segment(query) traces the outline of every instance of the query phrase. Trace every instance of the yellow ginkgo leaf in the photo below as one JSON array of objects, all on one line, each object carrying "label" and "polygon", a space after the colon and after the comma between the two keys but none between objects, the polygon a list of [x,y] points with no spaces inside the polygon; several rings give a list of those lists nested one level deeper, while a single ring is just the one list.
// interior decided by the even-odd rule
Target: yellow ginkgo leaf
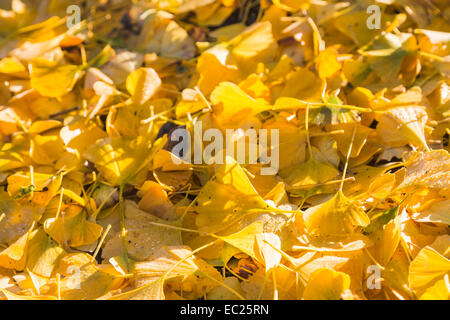
[{"label": "yellow ginkgo leaf", "polygon": [[83,72],[81,67],[76,65],[60,65],[56,62],[45,60],[40,58],[36,58],[31,65],[31,86],[38,91],[41,95],[49,97],[60,97],[71,91],[75,84],[82,76]]},{"label": "yellow ginkgo leaf", "polygon": [[[394,175],[386,173],[391,167],[375,167],[363,165],[350,169],[351,175],[355,178],[355,182],[350,182],[344,186],[344,190],[346,194],[353,195],[364,193],[370,194],[377,197],[382,197],[388,195],[395,181]],[[399,165],[393,164],[392,167],[395,167]],[[374,192],[376,188],[378,188],[377,192]]]},{"label": "yellow ginkgo leaf", "polygon": [[401,250],[397,250],[388,264],[384,266],[384,270],[381,270],[381,276],[384,281],[383,286],[393,289],[400,293],[405,294],[404,296],[411,299],[415,297],[413,292],[409,286],[408,275],[409,271],[408,270],[410,262],[406,254]]},{"label": "yellow ginkgo leaf", "polygon": [[430,246],[438,252],[447,258],[450,258],[450,235],[440,235],[442,236],[438,236]]},{"label": "yellow ginkgo leaf", "polygon": [[134,265],[138,276],[137,286],[145,285],[148,280],[162,276],[174,266],[177,262],[181,262],[165,277],[168,279],[189,274],[194,272],[199,268],[195,263],[195,256],[190,255],[192,251],[187,246],[174,246],[172,247],[162,248],[155,252],[151,260],[137,263]]},{"label": "yellow ginkgo leaf", "polygon": [[415,186],[420,186],[432,188],[437,188],[446,190],[450,189],[450,155],[448,151],[444,150],[433,150],[429,152],[415,152],[410,154],[406,160],[406,171],[404,179],[400,186],[400,187]]},{"label": "yellow ginkgo leaf", "polygon": [[400,146],[409,143],[416,145],[422,146],[427,149],[428,149],[424,131],[424,127],[428,118],[426,111],[422,107],[416,106],[409,106],[407,107],[401,107],[393,108],[388,110],[377,118],[378,124],[376,129],[378,134],[383,140],[387,144],[395,146]]},{"label": "yellow ginkgo leaf", "polygon": [[252,97],[261,101],[264,102],[270,103],[271,99],[271,92],[269,88],[264,83],[260,76],[256,74],[252,74],[244,80],[239,83],[239,87]]},{"label": "yellow ginkgo leaf", "polygon": [[6,57],[0,60],[0,73],[9,74],[15,74],[20,73],[26,71],[26,69],[21,62],[17,59],[13,57]]},{"label": "yellow ginkgo leaf", "polygon": [[0,267],[11,269],[19,270],[19,271],[24,269],[26,264],[26,259],[28,247],[28,242],[29,232],[26,232],[21,236],[14,242],[7,247],[7,248],[0,252]]},{"label": "yellow ginkgo leaf", "polygon": [[139,192],[143,195],[139,203],[139,209],[143,210],[152,214],[162,219],[169,220],[175,220],[177,217],[174,206],[169,200],[166,192],[163,187],[159,184],[155,182],[151,181],[146,181]]},{"label": "yellow ginkgo leaf", "polygon": [[223,82],[217,86],[211,94],[211,101],[214,107],[214,114],[219,118],[222,123],[232,123],[238,121],[251,115],[255,115],[263,111],[270,109],[270,105],[257,101],[249,96],[240,88],[236,85],[230,82]]},{"label": "yellow ginkgo leaf", "polygon": [[[364,45],[368,43],[379,34],[383,31],[382,28],[369,30],[367,27],[366,22],[368,18],[368,14],[366,12],[366,7],[362,6],[358,6],[357,10],[348,11],[348,13],[339,16],[333,19],[333,23],[338,30],[345,35],[353,40],[353,42],[359,46]],[[394,19],[393,15],[384,12],[380,13],[381,17],[381,25],[387,24],[385,22],[390,22]]]},{"label": "yellow ginkgo leaf", "polygon": [[299,68],[291,71],[286,77],[286,81],[280,93],[280,97],[287,97],[299,99],[309,101],[318,101],[321,97],[321,91],[322,81],[314,73],[310,71],[306,68]]},{"label": "yellow ginkgo leaf", "polygon": [[84,155],[88,160],[94,163],[104,179],[109,183],[116,186],[135,178],[144,169],[146,164],[151,160],[152,154],[163,147],[164,143],[164,139],[160,139],[158,144],[150,148],[147,141],[141,136],[136,137],[138,138],[132,140],[121,137],[108,137],[98,141],[87,149]]},{"label": "yellow ginkgo leaf", "polygon": [[84,118],[77,119],[73,119],[71,123],[63,127],[60,131],[60,136],[65,143],[66,147],[77,150],[81,155],[90,145],[94,143],[98,140],[106,137],[106,133],[102,130],[96,125],[91,123],[86,123]]},{"label": "yellow ginkgo leaf", "polygon": [[322,184],[336,177],[339,173],[337,169],[333,166],[331,164],[318,161],[314,158],[309,158],[306,162],[292,166],[280,172],[280,176],[284,178],[285,176],[285,181],[288,185],[288,190],[292,190],[308,188],[314,187],[318,185]]},{"label": "yellow ginkgo leaf", "polygon": [[[224,264],[226,265],[232,256],[237,253],[242,252],[252,257],[257,258],[256,239],[257,235],[263,233],[263,225],[262,221],[257,221],[237,232],[226,236],[219,236],[225,243],[222,253],[221,257]],[[229,248],[230,245],[233,248]]]},{"label": "yellow ginkgo leaf", "polygon": [[[187,88],[182,91],[181,96],[181,100],[177,103],[176,108],[176,112],[177,118],[181,118],[186,117],[188,113],[193,114],[199,111],[208,107],[207,103],[203,100],[201,94],[195,90]],[[199,89],[206,93],[208,93],[211,91]],[[204,87],[199,85],[200,88]]]},{"label": "yellow ginkgo leaf", "polygon": [[0,0],[0,300],[69,299],[121,299],[194,300],[228,299],[281,300],[317,299],[400,300],[449,299],[450,121],[450,34],[448,0],[369,0],[347,1],[295,0],[92,0],[78,25],[76,7],[86,0]]},{"label": "yellow ginkgo leaf", "polygon": [[30,294],[30,293],[40,295],[41,287],[48,283],[48,278],[38,276],[38,275],[34,274],[27,269],[24,273],[17,274],[13,278],[19,287],[23,291],[19,291],[19,293]]},{"label": "yellow ginkgo leaf", "polygon": [[383,226],[382,230],[379,230],[373,234],[373,239],[375,239],[375,245],[371,248],[376,252],[375,256],[377,260],[381,265],[385,266],[389,262],[397,248],[399,244],[401,237],[401,225],[400,216],[397,216],[389,222]]},{"label": "yellow ginkgo leaf", "polygon": [[224,0],[215,3],[215,4],[208,6],[202,6],[196,10],[196,22],[200,25],[214,26],[218,25],[223,24],[226,20],[233,12],[235,7],[233,4],[234,0]]},{"label": "yellow ginkgo leaf", "polygon": [[139,17],[139,22],[142,24],[143,28],[139,36],[134,39],[130,39],[132,46],[134,46],[138,49],[147,52],[155,52],[162,56],[171,57],[188,58],[193,57],[195,53],[195,46],[192,39],[189,36],[186,30],[181,27],[178,23],[173,20],[174,16],[170,13],[153,9],[149,9]]},{"label": "yellow ginkgo leaf", "polygon": [[334,271],[333,269],[325,268],[320,268],[313,272],[310,278],[304,291],[303,298],[306,300],[339,300],[343,299],[346,293],[350,286],[350,277],[346,273]]},{"label": "yellow ginkgo leaf", "polygon": [[343,74],[350,83],[355,86],[359,86],[365,84],[365,82],[369,80],[372,73],[372,70],[368,64],[362,61],[350,59],[344,61],[342,68]]},{"label": "yellow ginkgo leaf", "polygon": [[[374,135],[376,133],[373,129],[363,126],[359,125],[355,126],[355,124],[351,123],[343,123],[339,124],[330,126],[335,131],[341,130],[345,131],[341,134],[337,133],[332,135],[332,136],[337,143],[337,149],[344,155],[348,149],[350,144],[352,143],[352,150],[350,155],[350,159],[358,156],[365,145],[370,135]],[[352,133],[354,127],[356,131],[354,137],[352,141]]]},{"label": "yellow ginkgo leaf", "polygon": [[126,82],[126,86],[128,91],[132,96],[133,101],[141,105],[148,101],[155,93],[161,85],[161,80],[155,70],[151,68],[141,68],[134,71],[128,75]]},{"label": "yellow ginkgo leaf", "polygon": [[[165,245],[171,245],[173,246],[181,244],[181,236],[180,231],[169,228],[172,224],[151,214],[139,209],[136,203],[128,200],[124,204],[126,236],[125,235],[126,250],[129,257],[135,260],[140,261],[148,259],[155,251]],[[119,231],[110,238],[106,243],[102,252],[102,257],[106,259],[121,255],[124,250],[122,233]],[[168,227],[163,226],[168,225]]]},{"label": "yellow ginkgo leaf", "polygon": [[49,278],[40,276],[28,270],[27,271],[28,275],[30,278],[33,284],[33,286],[37,293],[40,294],[40,289],[48,283],[48,279]]},{"label": "yellow ginkgo leaf", "polygon": [[50,293],[57,297],[59,293],[62,300],[90,300],[98,298],[104,295],[112,289],[115,289],[113,287],[115,276],[101,270],[95,263],[91,256],[85,253],[74,253],[61,259],[60,264],[63,266],[58,270],[63,276],[58,284],[57,280],[50,284]]},{"label": "yellow ginkgo leaf", "polygon": [[257,259],[265,264],[266,272],[272,271],[271,270],[280,264],[282,256],[280,252],[281,250],[281,242],[280,237],[273,233],[261,233],[256,235],[256,249],[255,251]]},{"label": "yellow ginkgo leaf", "polygon": [[[14,132],[18,129],[17,124],[17,116],[13,109],[11,107],[7,107],[1,110],[0,111],[0,133],[4,135],[12,134]],[[0,87],[0,101],[5,100],[1,103],[6,103],[5,99],[10,97],[6,87],[2,85],[2,87]]]},{"label": "yellow ginkgo leaf", "polygon": [[241,281],[241,287],[245,294],[245,298],[251,300],[256,300],[260,299],[269,300],[273,299],[286,300],[292,300],[299,299],[297,290],[296,289],[296,272],[289,268],[281,264],[281,265],[273,269],[271,277],[267,277],[267,274],[263,268],[259,269],[245,281]]},{"label": "yellow ginkgo leaf", "polygon": [[[290,57],[285,54],[280,58],[280,59],[277,64],[270,72],[268,75],[268,80],[271,81],[279,81],[285,77],[292,69],[295,64],[294,60]],[[283,99],[283,97],[282,97],[278,99]]]},{"label": "yellow ginkgo leaf", "polygon": [[332,48],[328,48],[320,53],[315,59],[316,67],[318,70],[319,78],[324,79],[329,78],[341,69],[341,65],[337,59],[337,51]]},{"label": "yellow ginkgo leaf", "polygon": [[9,176],[7,180],[8,182],[8,192],[13,198],[19,199],[26,195],[23,190],[29,186],[33,185],[33,191],[35,191],[33,195],[32,202],[38,206],[45,207],[57,193],[62,183],[62,175],[52,176],[54,175],[38,172],[33,172],[32,179],[30,172],[23,172],[19,171],[14,174]]},{"label": "yellow ginkgo leaf", "polygon": [[317,206],[311,207],[305,211],[304,216],[305,226],[310,233],[322,236],[331,236],[345,236],[353,233],[357,227],[365,227],[370,223],[370,219],[362,209],[356,204],[345,196],[342,191],[338,191],[331,199]]},{"label": "yellow ginkgo leaf", "polygon": [[36,121],[30,126],[29,131],[30,133],[37,134],[43,133],[52,129],[57,128],[61,126],[61,122],[60,121],[52,120],[46,120],[44,121]]},{"label": "yellow ginkgo leaf", "polygon": [[91,244],[99,238],[102,231],[102,227],[94,222],[88,221],[87,217],[87,213],[85,209],[76,205],[71,205],[64,209],[63,209],[57,217],[47,219],[44,224],[44,230],[61,245],[65,245],[75,247]]},{"label": "yellow ginkgo leaf", "polygon": [[218,45],[202,53],[198,59],[197,70],[199,74],[198,86],[200,90],[204,95],[208,95],[212,92],[214,88],[222,82],[236,82],[240,77],[240,73],[238,67],[235,65],[227,63],[227,59],[230,53],[226,46]]},{"label": "yellow ginkgo leaf", "polygon": [[237,57],[246,60],[254,58],[261,55],[266,56],[271,54],[276,49],[277,45],[273,36],[272,31],[272,27],[270,22],[266,21],[266,22],[257,23],[247,29],[242,33],[231,41],[233,45],[232,53]]},{"label": "yellow ginkgo leaf", "polygon": [[401,232],[402,240],[402,246],[405,251],[409,254],[409,257],[416,257],[420,250],[425,247],[431,244],[435,239],[435,235],[431,234],[426,234],[421,232],[420,225],[413,220],[407,213],[406,211],[403,211],[400,216],[402,221],[402,234]]},{"label": "yellow ginkgo leaf", "polygon": [[421,250],[412,262],[411,262],[409,270],[409,281],[411,288],[415,290],[419,293],[423,292],[432,286],[450,272],[450,261],[439,253],[434,249],[428,246]]},{"label": "yellow ginkgo leaf", "polygon": [[413,213],[412,218],[416,221],[421,222],[425,222],[440,223],[450,225],[450,214],[449,216],[450,208],[450,200],[445,200],[434,203],[431,207],[427,208],[420,212]]},{"label": "yellow ginkgo leaf", "polygon": [[170,246],[157,250],[150,260],[135,264],[135,270],[137,279],[136,284],[137,288],[128,292],[111,297],[110,300],[164,300],[164,290],[163,288],[165,281],[175,278],[184,278],[195,273],[200,279],[206,277],[215,279],[219,283],[220,275],[214,268],[202,260],[195,257],[189,247],[185,246]]},{"label": "yellow ginkgo leaf", "polygon": [[[154,156],[153,161],[153,169],[160,169],[164,172],[175,172],[182,173],[179,171],[187,171],[191,170],[192,165],[190,163],[183,160],[167,150],[163,149],[157,152]],[[178,161],[179,159],[178,163],[175,163],[171,160],[175,157]]]},{"label": "yellow ginkgo leaf", "polygon": [[0,221],[0,243],[4,244],[13,242],[21,236],[23,235],[24,231],[29,230],[33,222],[35,216],[33,210],[32,206],[25,205],[20,203],[8,196],[7,192],[0,192],[0,216],[4,216]]},{"label": "yellow ginkgo leaf", "polygon": [[272,130],[277,130],[278,134],[278,145],[271,143],[268,148],[268,152],[278,152],[279,156],[279,164],[280,174],[285,169],[297,164],[305,162],[306,158],[306,150],[307,140],[306,131],[293,124],[283,120],[281,120],[272,122],[268,121],[261,127],[268,130],[268,141],[272,141]]},{"label": "yellow ginkgo leaf", "polygon": [[237,222],[247,215],[254,213],[260,213],[268,210],[272,208],[259,195],[254,188],[243,170],[237,162],[232,158],[227,156],[224,164],[217,166],[217,170],[215,175],[200,191],[197,197],[194,201],[193,209],[198,213],[196,223],[200,230],[210,232],[217,232],[224,229]]},{"label": "yellow ginkgo leaf", "polygon": [[420,296],[420,300],[449,300],[450,298],[450,285],[449,274],[446,274],[443,279],[436,281],[434,285],[426,289],[426,291]]},{"label": "yellow ginkgo leaf", "polygon": [[46,165],[50,165],[52,164],[61,158],[64,151],[64,145],[62,139],[57,135],[52,134],[54,131],[49,131],[51,132],[40,135],[35,135],[32,140],[32,144],[33,146],[32,150],[31,157],[33,161],[39,164]]},{"label": "yellow ginkgo leaf", "polygon": [[63,249],[59,246],[46,234],[42,228],[40,228],[31,232],[29,239],[27,259],[26,265],[28,270],[40,276],[47,277],[51,276],[59,261],[66,253]]}]

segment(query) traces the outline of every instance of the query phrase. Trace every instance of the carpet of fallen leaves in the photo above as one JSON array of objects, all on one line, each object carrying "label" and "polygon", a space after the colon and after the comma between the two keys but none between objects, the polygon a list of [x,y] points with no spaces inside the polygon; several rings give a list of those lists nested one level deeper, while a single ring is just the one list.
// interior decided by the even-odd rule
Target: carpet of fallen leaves
[{"label": "carpet of fallen leaves", "polygon": [[[443,299],[449,299],[450,156],[449,151],[450,116],[449,77],[450,10],[447,0],[320,1],[316,0],[144,0],[60,1],[0,0],[0,299]],[[172,162],[170,135],[177,127],[191,130],[200,121],[205,129],[279,129],[279,172],[275,175],[261,175],[262,164],[240,164],[229,156],[223,164]],[[380,28],[368,29],[369,5],[380,7]],[[67,7],[76,4],[81,10],[81,24],[68,24]]]}]

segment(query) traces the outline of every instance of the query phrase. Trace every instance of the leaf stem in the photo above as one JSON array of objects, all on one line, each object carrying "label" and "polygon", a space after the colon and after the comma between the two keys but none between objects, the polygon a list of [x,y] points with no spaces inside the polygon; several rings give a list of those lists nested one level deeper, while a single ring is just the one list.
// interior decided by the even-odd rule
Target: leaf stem
[{"label": "leaf stem", "polygon": [[309,111],[310,105],[308,104],[306,109],[305,118],[305,128],[307,141],[308,149],[311,161],[312,160],[314,159],[312,150],[311,145],[309,131]]},{"label": "leaf stem", "polygon": [[339,189],[340,192],[342,192],[345,179],[348,166],[348,164],[352,149],[355,135],[356,133],[356,126],[354,126],[353,130],[352,137],[347,154],[346,159],[345,165],[344,166],[342,178],[341,183]]},{"label": "leaf stem", "polygon": [[128,255],[126,241],[126,230],[125,217],[125,213],[123,199],[123,194],[124,184],[121,184],[119,190],[119,204],[120,208],[121,226],[122,245],[123,247],[123,255],[125,259],[127,270],[128,273],[129,271],[130,265]]}]

